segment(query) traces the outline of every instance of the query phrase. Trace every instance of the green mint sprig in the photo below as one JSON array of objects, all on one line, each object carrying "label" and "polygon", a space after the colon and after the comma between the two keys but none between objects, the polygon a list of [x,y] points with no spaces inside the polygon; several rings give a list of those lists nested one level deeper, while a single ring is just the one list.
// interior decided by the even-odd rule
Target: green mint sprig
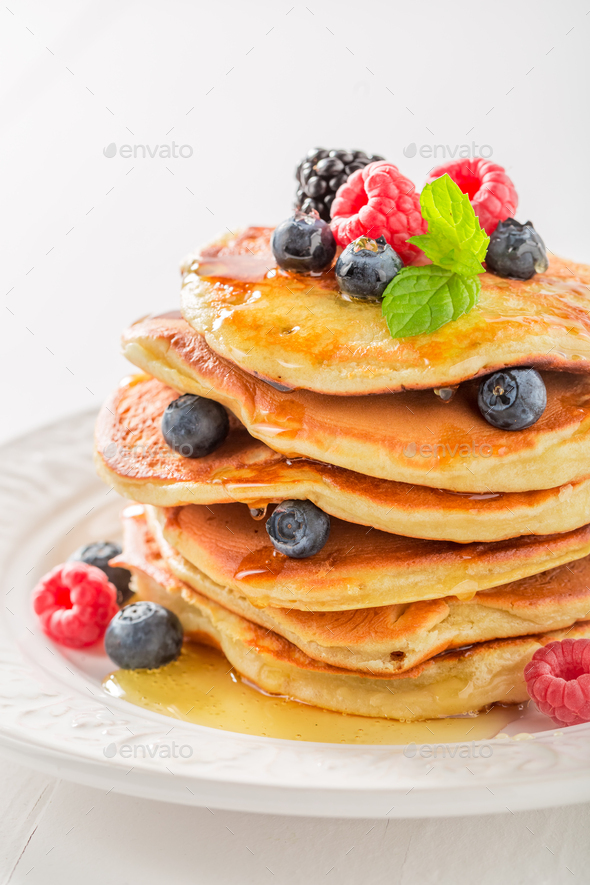
[{"label": "green mint sprig", "polygon": [[465,195],[447,174],[424,187],[420,197],[422,215],[428,223],[428,234],[411,237],[408,241],[420,247],[434,264],[417,267],[405,267],[391,280],[384,293],[382,310],[392,337],[399,338],[430,333],[471,310],[477,303],[481,286],[478,274],[485,272],[481,263],[486,254],[489,238],[482,229],[466,194]]}]

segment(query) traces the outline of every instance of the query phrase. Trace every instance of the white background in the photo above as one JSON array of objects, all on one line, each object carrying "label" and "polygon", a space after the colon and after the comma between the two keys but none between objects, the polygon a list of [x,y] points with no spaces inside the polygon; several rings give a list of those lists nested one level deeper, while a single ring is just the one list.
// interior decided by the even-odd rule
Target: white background
[{"label": "white background", "polygon": [[[588,180],[590,0],[408,3],[309,0],[309,6],[288,2],[95,2],[10,0],[0,11],[0,91],[2,136],[0,382],[2,386],[0,438],[7,438],[98,403],[127,370],[118,352],[118,336],[127,323],[149,312],[178,306],[178,262],[189,249],[228,227],[278,221],[290,214],[295,165],[310,146],[359,148],[387,156],[421,187],[433,161],[403,156],[404,146],[486,144],[512,177],[520,197],[519,220],[532,219],[552,252],[590,262],[590,185]],[[587,880],[587,808],[467,821],[378,824],[360,852],[345,853],[373,823],[293,821],[176,809],[114,797],[65,845],[62,833],[94,803],[93,791],[53,782],[2,764],[6,805],[1,810],[0,882],[62,881],[69,864],[89,882],[163,881],[316,883],[336,874],[341,882],[559,882]],[[104,157],[108,144],[173,144],[191,146],[190,159]],[[255,864],[244,845],[263,856]]]}]

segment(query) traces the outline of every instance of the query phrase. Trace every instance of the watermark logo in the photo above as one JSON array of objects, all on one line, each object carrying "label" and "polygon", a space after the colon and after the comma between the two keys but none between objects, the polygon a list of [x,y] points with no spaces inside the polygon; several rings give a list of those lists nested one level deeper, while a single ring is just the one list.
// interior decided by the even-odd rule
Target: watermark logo
[{"label": "watermark logo", "polygon": [[184,444],[178,447],[177,451],[170,447],[158,444],[140,443],[132,445],[119,445],[113,441],[104,446],[100,452],[105,460],[110,461],[118,459],[131,461],[139,459],[152,459],[177,458],[177,453],[186,458],[192,457],[194,447],[189,444]]},{"label": "watermark logo", "polygon": [[140,758],[163,759],[189,759],[193,754],[193,748],[188,744],[164,743],[144,744],[140,743],[134,744],[124,744],[119,746],[113,742],[103,748],[103,754],[107,759],[112,759],[118,756],[124,759],[136,759]]},{"label": "watermark logo", "polygon": [[417,456],[427,458],[451,459],[456,457],[465,458],[478,458],[476,457],[488,458],[493,455],[493,446],[488,444],[471,443],[455,444],[453,445],[440,443],[434,444],[421,444],[414,442],[410,442],[405,445],[403,453],[406,458],[413,458]]},{"label": "watermark logo", "polygon": [[489,744],[477,745],[473,741],[465,744],[426,744],[418,745],[413,742],[405,746],[403,750],[403,755],[407,758],[431,759],[462,758],[489,758],[493,755],[494,751],[493,747]]},{"label": "watermark logo", "polygon": [[178,158],[189,159],[193,154],[193,147],[187,144],[179,145],[174,142],[170,144],[158,144],[154,145],[142,144],[124,144],[117,147],[116,143],[112,142],[103,149],[103,155],[107,158],[111,159],[118,155],[125,159],[152,159],[157,157],[166,159],[171,158]]},{"label": "watermark logo", "polygon": [[406,145],[403,149],[403,153],[406,158],[410,159],[419,156],[425,159],[432,159],[479,158],[490,159],[493,154],[493,148],[489,144],[478,145],[474,142],[467,144],[444,145],[440,144],[424,144],[418,145],[413,142]]}]

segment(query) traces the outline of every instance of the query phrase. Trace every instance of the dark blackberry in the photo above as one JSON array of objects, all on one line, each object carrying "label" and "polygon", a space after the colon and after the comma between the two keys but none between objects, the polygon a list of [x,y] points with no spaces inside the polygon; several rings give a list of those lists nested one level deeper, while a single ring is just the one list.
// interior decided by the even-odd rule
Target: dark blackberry
[{"label": "dark blackberry", "polygon": [[324,221],[329,222],[331,205],[337,191],[353,172],[364,167],[370,163],[383,160],[383,156],[367,154],[362,151],[328,150],[321,148],[314,148],[309,151],[297,168],[296,175],[299,186],[296,195],[295,208],[304,212],[316,210]]}]

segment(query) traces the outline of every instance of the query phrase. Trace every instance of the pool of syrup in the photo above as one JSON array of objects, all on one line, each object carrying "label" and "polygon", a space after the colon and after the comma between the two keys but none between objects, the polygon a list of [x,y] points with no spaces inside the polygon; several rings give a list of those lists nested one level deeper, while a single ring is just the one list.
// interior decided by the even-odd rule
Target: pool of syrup
[{"label": "pool of syrup", "polygon": [[186,644],[178,660],[158,670],[119,670],[106,677],[102,685],[109,694],[150,710],[181,720],[232,732],[302,741],[355,744],[392,744],[460,742],[491,739],[510,723],[523,715],[518,706],[496,705],[477,715],[416,722],[404,722],[336,713],[280,697],[267,695],[246,683],[234,670],[223,654],[205,645]]}]

